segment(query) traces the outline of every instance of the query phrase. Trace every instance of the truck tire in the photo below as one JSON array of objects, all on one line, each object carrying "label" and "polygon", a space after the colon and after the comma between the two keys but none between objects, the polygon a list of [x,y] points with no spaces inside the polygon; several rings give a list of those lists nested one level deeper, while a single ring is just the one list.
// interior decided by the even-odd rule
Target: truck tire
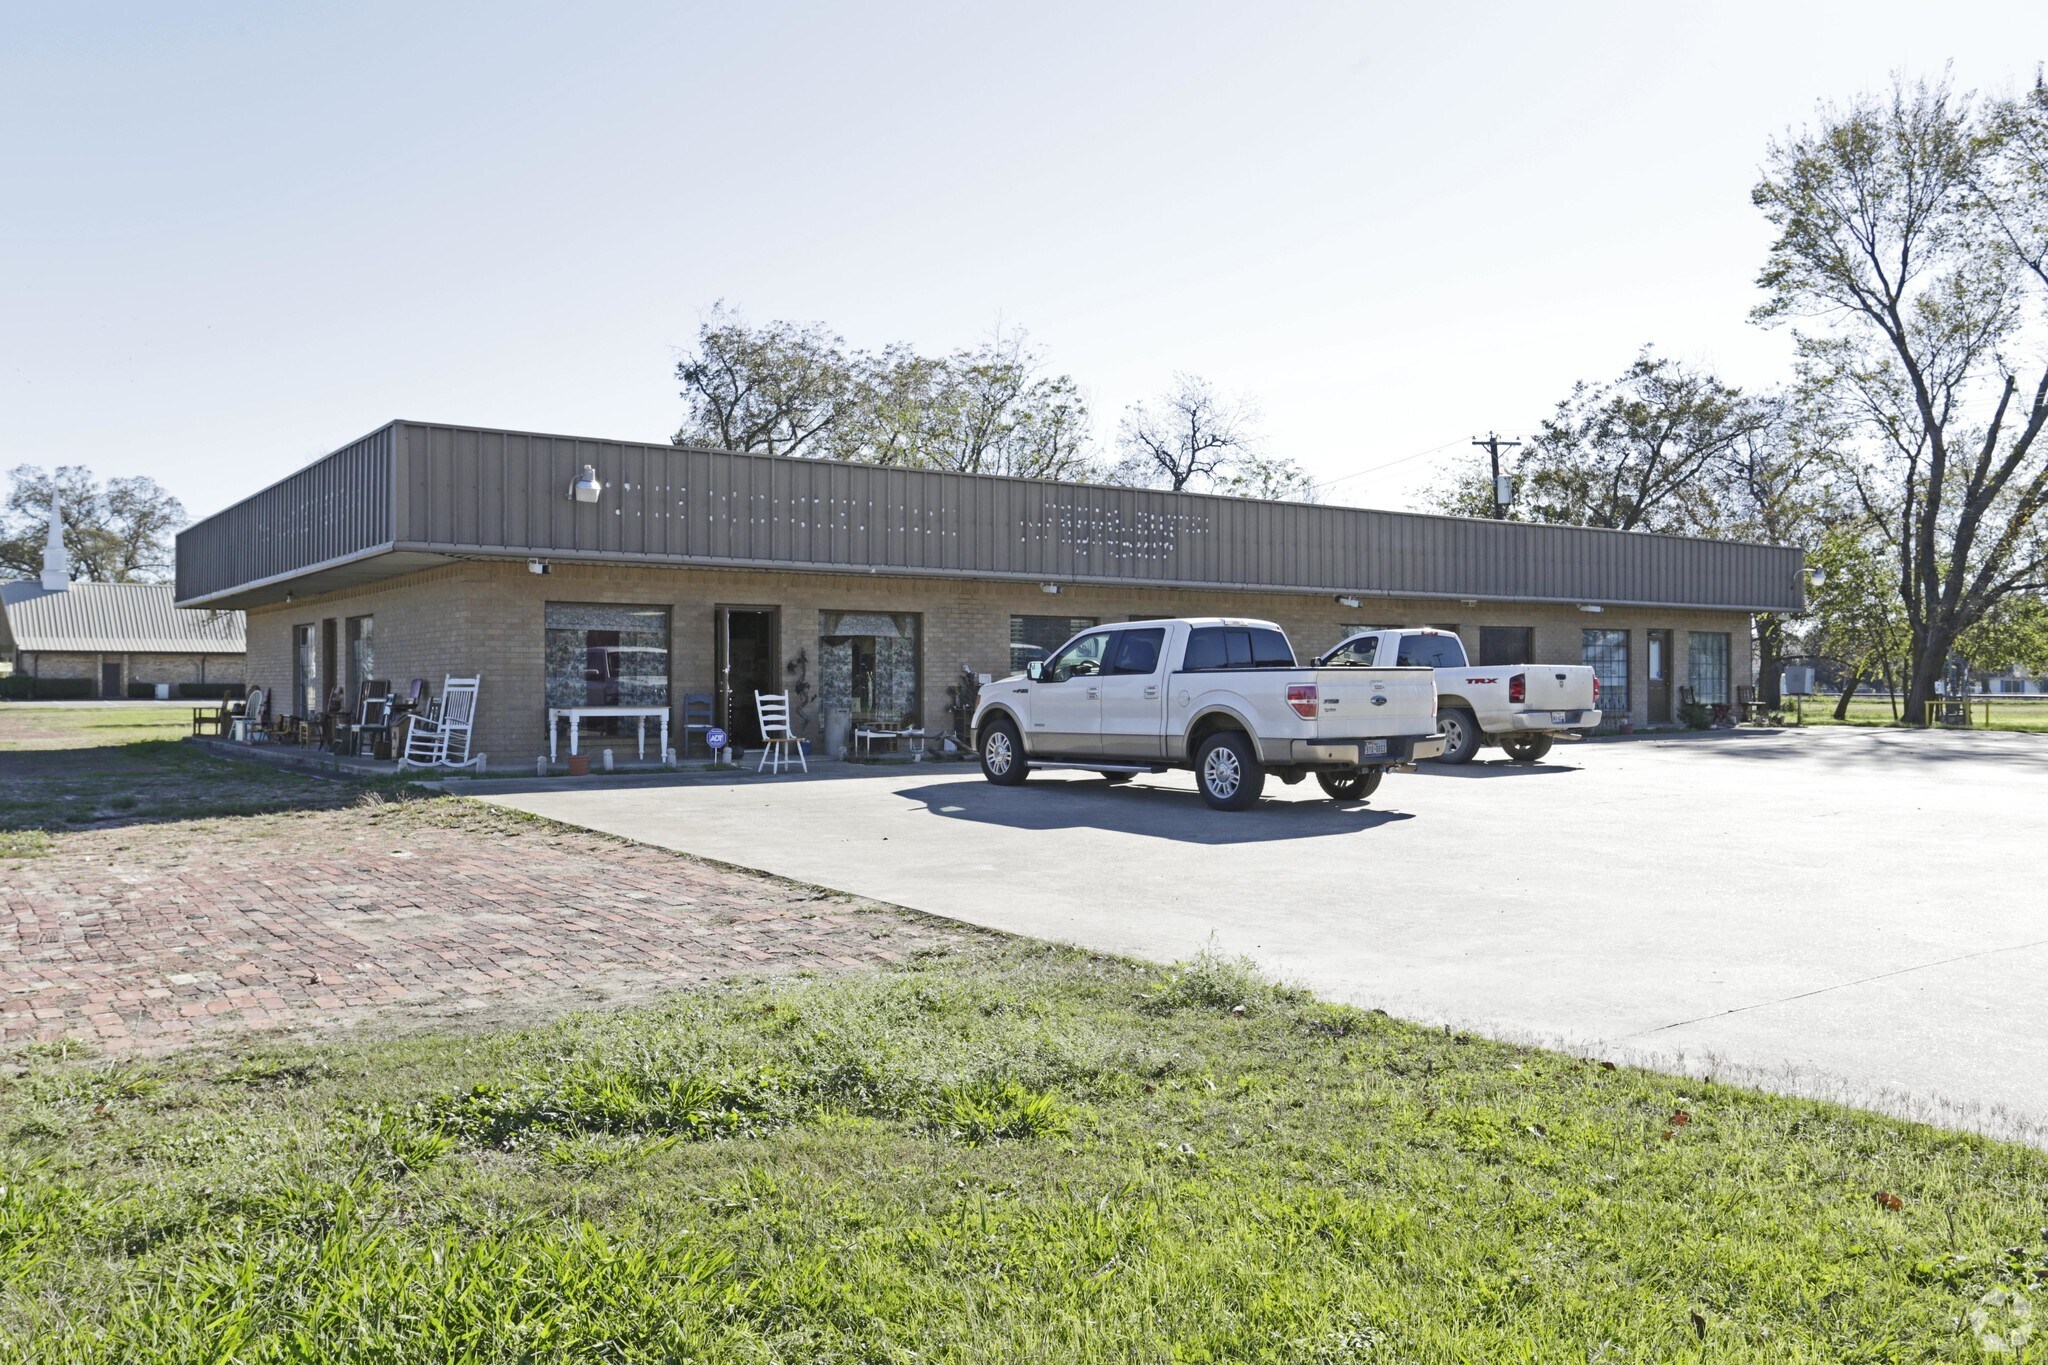
[{"label": "truck tire", "polygon": [[1018,785],[1025,781],[1029,771],[1022,744],[1014,724],[1004,717],[998,717],[984,726],[979,747],[980,764],[985,778],[996,785]]},{"label": "truck tire", "polygon": [[1532,764],[1540,761],[1549,753],[1554,745],[1554,737],[1546,732],[1505,737],[1499,743],[1509,759],[1517,763]]},{"label": "truck tire", "polygon": [[1321,772],[1316,775],[1318,783],[1330,798],[1341,801],[1363,801],[1369,798],[1380,784],[1385,770],[1378,768],[1370,768],[1356,773]]},{"label": "truck tire", "polygon": [[1196,756],[1196,774],[1198,787],[1206,803],[1214,809],[1239,812],[1252,805],[1262,793],[1266,773],[1248,736],[1236,729],[1216,732],[1201,743]]},{"label": "truck tire", "polygon": [[1465,764],[1473,758],[1481,746],[1482,735],[1475,716],[1470,710],[1454,707],[1439,710],[1437,717],[1437,727],[1446,737],[1446,748],[1437,761],[1449,764]]}]

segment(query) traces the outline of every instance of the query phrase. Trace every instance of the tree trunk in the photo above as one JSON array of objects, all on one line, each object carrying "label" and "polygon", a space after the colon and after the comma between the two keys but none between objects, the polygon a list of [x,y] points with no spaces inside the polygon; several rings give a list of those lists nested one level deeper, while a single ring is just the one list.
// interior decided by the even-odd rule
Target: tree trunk
[{"label": "tree trunk", "polygon": [[1865,659],[1849,670],[1834,712],[1834,718],[1838,723],[1846,720],[1850,705],[1863,674],[1868,668],[1869,660]]},{"label": "tree trunk", "polygon": [[1892,660],[1887,658],[1882,661],[1882,677],[1895,723],[1899,718],[1897,684],[1894,676]]},{"label": "tree trunk", "polygon": [[1936,684],[1943,678],[1957,632],[1930,624],[1915,632],[1911,647],[1910,673],[1906,703],[1908,724],[1925,725],[1927,704],[1938,699]]},{"label": "tree trunk", "polygon": [[1761,615],[1756,618],[1759,674],[1756,691],[1757,700],[1767,708],[1775,709],[1782,705],[1781,693],[1784,626],[1782,617],[1774,615]]}]

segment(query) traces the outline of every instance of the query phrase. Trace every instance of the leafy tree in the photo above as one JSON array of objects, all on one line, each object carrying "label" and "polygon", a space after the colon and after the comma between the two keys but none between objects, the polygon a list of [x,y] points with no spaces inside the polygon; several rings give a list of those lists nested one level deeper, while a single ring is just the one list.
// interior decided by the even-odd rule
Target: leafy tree
[{"label": "leafy tree", "polygon": [[999,329],[980,346],[933,358],[898,343],[877,352],[851,350],[824,325],[779,321],[757,326],[720,304],[700,329],[697,346],[676,367],[688,413],[675,442],[775,454],[833,458],[888,465],[1045,478],[1086,479],[1097,472],[1089,453],[1089,414],[1085,398],[1070,376],[1051,374],[1021,331]]},{"label": "leafy tree", "polygon": [[1778,234],[1759,282],[1770,294],[1757,319],[1794,325],[1803,382],[1860,438],[1845,471],[1856,502],[1887,543],[1908,636],[1906,689],[1909,717],[1920,717],[1960,636],[2014,595],[2039,591],[2048,577],[2048,447],[2039,438],[2048,419],[2048,335],[2041,308],[2047,302],[2048,182],[2041,151],[2048,142],[2048,94],[2038,82],[2025,98],[1984,105],[1939,83],[1896,84],[1888,96],[1821,108],[1815,125],[1773,145],[1754,199]]},{"label": "leafy tree", "polygon": [[1313,501],[1316,487],[1294,460],[1261,454],[1254,429],[1259,415],[1251,401],[1222,394],[1206,379],[1184,372],[1175,374],[1172,387],[1153,401],[1133,404],[1126,412],[1118,429],[1118,457],[1108,474],[1110,481],[1127,486]]},{"label": "leafy tree", "polygon": [[1086,399],[1071,376],[1047,373],[1042,358],[1021,331],[999,329],[980,346],[938,358],[921,357],[902,345],[854,361],[856,375],[847,409],[830,442],[833,456],[877,463],[1049,479],[1087,479],[1099,473],[1089,453],[1090,418]]},{"label": "leafy tree", "polygon": [[61,466],[52,471],[23,464],[11,470],[5,520],[0,522],[0,568],[15,577],[35,577],[41,570],[50,504],[55,499],[63,520],[65,544],[74,574],[100,582],[152,582],[168,580],[174,566],[174,533],[188,522],[181,502],[147,476],[119,477],[100,482],[84,466]]},{"label": "leafy tree", "polygon": [[1812,624],[1807,647],[1810,654],[1837,662],[1843,687],[1835,718],[1844,719],[1856,688],[1866,679],[1883,678],[1890,693],[1894,688],[1894,664],[1908,653],[1910,636],[1896,589],[1896,569],[1886,542],[1865,525],[1850,523],[1827,529],[1808,553],[1809,566],[1821,571],[1824,580],[1809,592],[1808,617]]},{"label": "leafy tree", "polygon": [[778,321],[754,327],[720,302],[700,328],[697,350],[679,361],[676,372],[687,407],[685,422],[674,438],[675,444],[702,444],[722,449],[785,455],[818,454],[843,416],[855,383],[855,366],[842,339],[817,323],[802,325]]},{"label": "leafy tree", "polygon": [[2038,594],[2026,593],[2007,596],[1958,638],[1956,653],[1979,672],[1996,672],[2018,667],[2035,676],[2048,675],[2048,601]]},{"label": "leafy tree", "polygon": [[1775,406],[1750,400],[1709,373],[1657,355],[1647,345],[1622,375],[1603,385],[1580,383],[1545,422],[1517,462],[1517,503],[1527,519],[1621,530],[1680,531],[1713,516],[1706,479],[1710,468],[1772,425]]}]

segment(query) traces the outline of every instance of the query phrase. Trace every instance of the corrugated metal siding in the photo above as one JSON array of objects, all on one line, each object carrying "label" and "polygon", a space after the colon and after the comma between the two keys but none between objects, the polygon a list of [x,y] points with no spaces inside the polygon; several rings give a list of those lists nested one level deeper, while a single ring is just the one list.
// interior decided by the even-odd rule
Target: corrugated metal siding
[{"label": "corrugated metal siding", "polygon": [[244,614],[239,611],[182,610],[174,606],[172,585],[78,582],[61,591],[47,591],[36,580],[0,585],[0,609],[4,609],[14,648],[27,651],[173,653],[242,653],[246,651]]},{"label": "corrugated metal siding", "polygon": [[178,534],[176,562],[176,599],[185,602],[337,560],[390,544],[392,537],[392,466],[396,430],[388,425]]},{"label": "corrugated metal siding", "polygon": [[[180,599],[280,574],[386,540],[406,551],[887,572],[993,575],[1056,581],[1391,595],[1526,599],[1787,610],[1800,606],[1802,557],[1797,550],[1632,534],[886,468],[426,424],[398,423],[187,532],[180,544]],[[595,467],[606,491],[596,505],[573,503],[566,494],[585,463]]]}]

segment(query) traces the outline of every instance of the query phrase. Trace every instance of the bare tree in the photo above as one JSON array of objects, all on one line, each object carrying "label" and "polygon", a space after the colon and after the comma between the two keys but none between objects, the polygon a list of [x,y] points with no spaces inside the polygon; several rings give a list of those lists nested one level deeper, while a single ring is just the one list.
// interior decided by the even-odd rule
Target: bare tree
[{"label": "bare tree", "polygon": [[147,476],[119,477],[100,482],[83,466],[62,466],[52,471],[24,464],[11,470],[4,534],[0,534],[0,567],[10,574],[33,578],[40,570],[51,502],[55,500],[63,520],[65,545],[75,571],[92,580],[104,582],[152,582],[167,579],[173,569],[174,533],[188,522],[181,502]]},{"label": "bare tree", "polygon": [[1220,394],[1208,380],[1184,372],[1175,374],[1172,388],[1152,402],[1132,404],[1121,421],[1118,436],[1118,459],[1108,475],[1113,483],[1178,491],[1212,491],[1252,497],[1290,497],[1313,501],[1314,486],[1294,461],[1260,454],[1255,433],[1258,411],[1249,400]]},{"label": "bare tree", "polygon": [[1919,721],[1959,636],[2012,594],[2039,591],[2048,576],[2048,450],[2039,439],[2048,419],[2048,336],[2041,316],[2048,294],[2043,248],[2048,245],[2048,94],[2038,80],[2028,96],[1986,106],[1939,83],[1896,83],[1888,96],[1821,108],[1815,125],[1774,144],[1754,199],[1778,233],[1760,282],[1770,295],[1757,318],[1794,324],[1804,382],[1826,398],[1863,439],[1849,481],[1862,511],[1888,540],[1910,639],[1908,718]]}]

